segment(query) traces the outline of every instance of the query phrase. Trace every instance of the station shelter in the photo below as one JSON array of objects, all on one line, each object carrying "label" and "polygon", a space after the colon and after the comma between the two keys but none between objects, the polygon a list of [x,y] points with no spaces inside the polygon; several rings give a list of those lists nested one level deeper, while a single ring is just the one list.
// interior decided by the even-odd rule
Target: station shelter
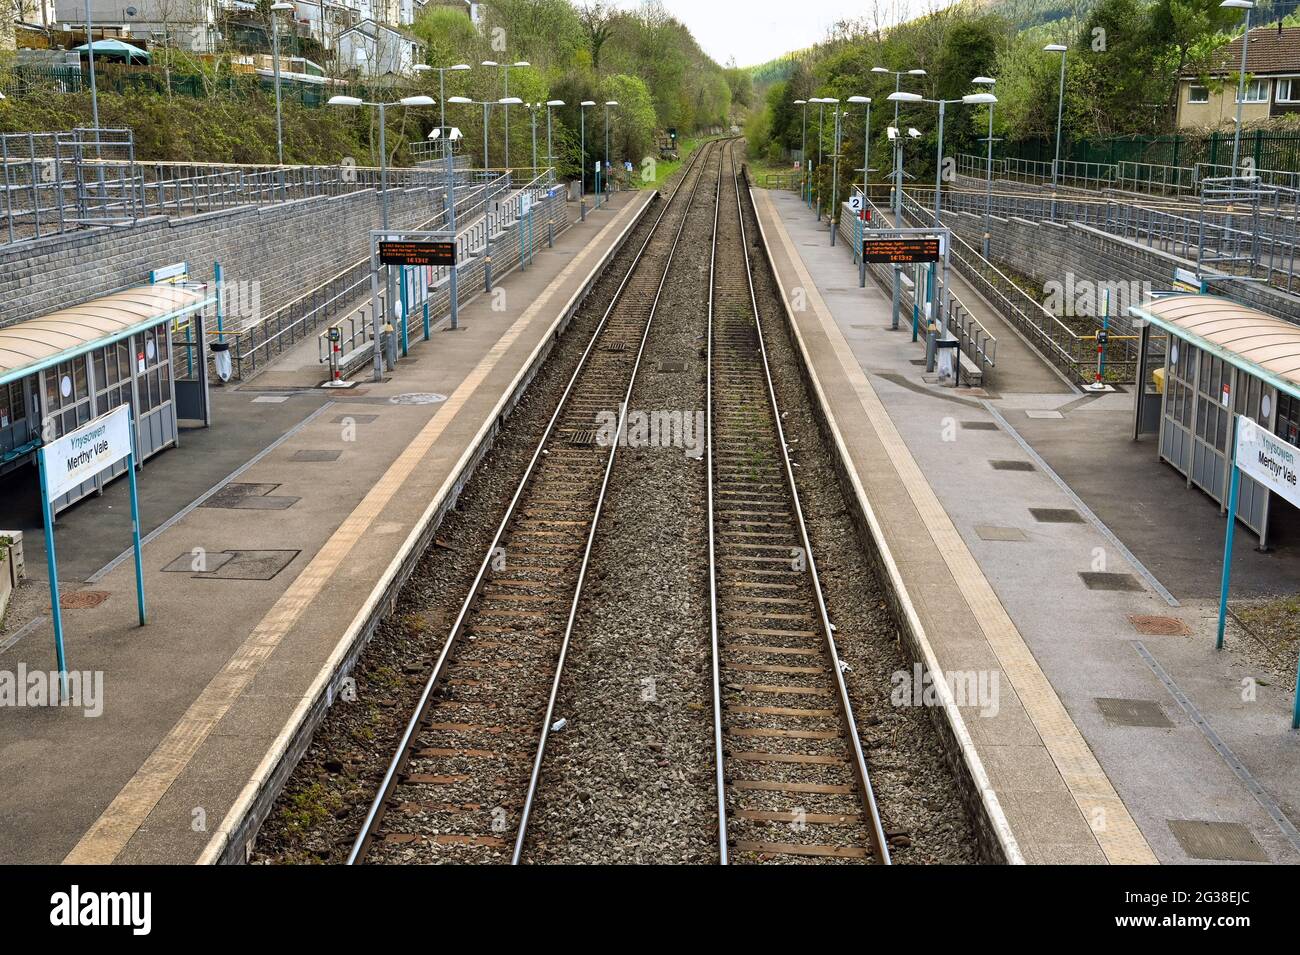
[{"label": "station shelter", "polygon": [[[12,472],[34,463],[38,447],[125,403],[132,406],[138,462],[178,443],[180,423],[199,414],[199,424],[208,424],[206,357],[201,329],[203,310],[216,301],[203,284],[179,283],[141,286],[0,328],[0,479],[18,479]],[[55,514],[89,494],[102,492],[104,485],[126,471],[124,462],[52,501]]]},{"label": "station shelter", "polygon": [[[1300,443],[1300,326],[1222,297],[1203,294],[1173,294],[1130,307],[1129,312],[1140,332],[1134,417],[1134,437],[1156,432],[1159,459],[1169,464],[1226,510],[1231,478],[1234,415],[1245,415],[1273,434],[1293,444]],[[1270,535],[1280,531],[1288,541],[1300,537],[1300,515],[1293,506],[1242,473],[1237,518],[1259,537],[1261,550],[1268,547]]]}]

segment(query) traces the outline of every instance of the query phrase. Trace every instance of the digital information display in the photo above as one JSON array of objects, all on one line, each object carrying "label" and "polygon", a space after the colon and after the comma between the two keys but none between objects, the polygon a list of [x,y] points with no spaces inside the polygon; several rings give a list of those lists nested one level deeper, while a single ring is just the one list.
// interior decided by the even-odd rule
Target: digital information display
[{"label": "digital information display", "polygon": [[903,238],[864,238],[863,243],[863,256],[867,263],[907,264],[939,261],[941,257],[941,240],[937,238]]},{"label": "digital information display", "polygon": [[384,265],[417,266],[448,266],[456,264],[456,247],[453,241],[401,241],[381,240],[378,244],[379,262]]}]

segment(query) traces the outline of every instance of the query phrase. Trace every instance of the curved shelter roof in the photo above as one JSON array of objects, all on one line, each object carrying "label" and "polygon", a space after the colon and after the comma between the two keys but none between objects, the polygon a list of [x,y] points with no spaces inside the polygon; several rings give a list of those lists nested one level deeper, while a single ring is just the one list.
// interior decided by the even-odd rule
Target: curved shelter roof
[{"label": "curved shelter roof", "polygon": [[1136,319],[1148,321],[1174,335],[1215,354],[1239,368],[1300,399],[1300,326],[1222,297],[1199,294],[1167,295],[1129,309],[1129,314]]},{"label": "curved shelter roof", "polygon": [[214,300],[201,292],[177,285],[157,284],[123,291],[76,306],[0,328],[0,384],[19,379],[82,354],[126,338],[136,332],[170,319],[184,317]]}]

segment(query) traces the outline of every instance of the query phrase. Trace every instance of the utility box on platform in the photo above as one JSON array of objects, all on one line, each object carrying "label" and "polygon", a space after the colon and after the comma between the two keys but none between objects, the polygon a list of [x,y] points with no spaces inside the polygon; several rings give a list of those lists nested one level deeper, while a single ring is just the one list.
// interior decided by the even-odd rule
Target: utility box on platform
[{"label": "utility box on platform", "polygon": [[10,531],[0,530],[0,558],[4,558],[4,565],[2,573],[8,575],[12,586],[17,587],[20,581],[25,578],[25,564],[23,548],[23,532],[16,530]]}]

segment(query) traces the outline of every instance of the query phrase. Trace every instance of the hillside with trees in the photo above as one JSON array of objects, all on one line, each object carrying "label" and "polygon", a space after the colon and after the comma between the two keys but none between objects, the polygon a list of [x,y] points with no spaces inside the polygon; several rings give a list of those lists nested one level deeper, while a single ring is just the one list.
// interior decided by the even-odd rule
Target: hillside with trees
[{"label": "hillside with trees", "polygon": [[[611,112],[611,158],[638,161],[654,152],[657,132],[673,126],[683,135],[729,123],[733,95],[752,96],[752,82],[747,70],[724,69],[705,54],[687,28],[655,0],[627,10],[602,0],[575,5],[567,0],[490,0],[478,7],[479,21],[472,23],[463,5],[426,4],[406,30],[424,45],[424,60],[431,66],[471,63],[473,70],[447,73],[446,95],[494,101],[506,95],[502,69],[478,65],[484,60],[531,65],[509,70],[509,94],[530,103],[560,98],[569,104],[553,111],[555,152],[562,173],[577,175],[581,100],[603,104],[586,111],[588,167],[604,148],[604,101],[617,100],[620,105]],[[179,47],[151,45],[149,66],[99,63],[101,123],[134,129],[139,159],[274,163],[276,152],[274,98],[270,82],[233,71],[234,31],[229,31],[230,46],[201,57]],[[322,65],[335,86],[324,91],[284,84],[285,162],[336,163],[345,157],[377,164],[378,129],[371,110],[326,107],[322,102],[331,91],[391,100],[418,92],[439,96],[437,71],[382,78],[351,75],[327,62]],[[0,49],[0,88],[9,92],[0,105],[0,132],[55,130],[92,124],[89,91],[65,91],[66,84],[15,83],[13,54]],[[438,120],[438,109],[389,109],[387,139],[392,163],[407,163],[406,142],[423,137]],[[466,149],[476,157],[482,150],[482,112],[479,106],[449,105],[447,120],[462,129]],[[512,164],[531,163],[532,117],[526,108],[510,109]],[[504,160],[502,109],[494,106],[489,124],[489,152],[494,165]],[[545,153],[546,117],[544,109],[537,112],[539,165]],[[260,42],[270,37],[270,0],[256,0],[266,26]],[[246,28],[239,34],[241,50],[260,39]],[[327,50],[302,51],[325,59]]]},{"label": "hillside with trees", "polygon": [[[904,77],[903,88],[933,98],[954,99],[974,90],[970,81],[979,74],[996,78],[995,135],[1004,141],[997,149],[1011,154],[1027,143],[1042,144],[1055,138],[1060,58],[1041,49],[1048,42],[1068,44],[1063,127],[1066,144],[1117,137],[1156,136],[1173,132],[1178,72],[1206,61],[1211,52],[1241,30],[1241,11],[1219,8],[1219,0],[965,0],[902,24],[871,18],[837,24],[824,42],[785,61],[785,77],[756,84],[764,106],[749,118],[750,153],[772,164],[787,160],[800,148],[804,114],[795,99],[863,95],[873,97],[872,139],[882,143],[894,109],[885,99],[894,89],[894,76],[870,72],[877,65],[893,70],[925,69],[925,77]],[[986,108],[957,104],[947,108],[944,154],[984,153],[988,119]],[[918,175],[932,175],[936,148],[936,110],[932,105],[904,104],[900,125],[917,127],[924,136],[907,168]],[[1295,8],[1293,0],[1260,1],[1254,24],[1266,23]],[[863,110],[851,107],[846,122],[845,139],[862,143]],[[808,107],[808,142],[815,143],[817,106]],[[885,179],[889,161],[881,149],[877,179]],[[765,64],[755,75],[774,76],[774,64]],[[832,124],[826,122],[825,143],[829,146]]]}]

